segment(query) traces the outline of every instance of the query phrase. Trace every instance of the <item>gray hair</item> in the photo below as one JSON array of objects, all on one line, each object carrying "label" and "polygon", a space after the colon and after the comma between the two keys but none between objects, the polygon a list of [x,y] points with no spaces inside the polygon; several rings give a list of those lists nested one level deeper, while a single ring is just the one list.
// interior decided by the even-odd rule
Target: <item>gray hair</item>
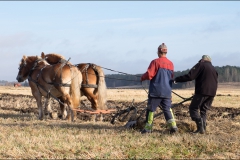
[{"label": "gray hair", "polygon": [[211,57],[208,55],[203,55],[202,58],[202,60],[210,61],[211,63]]}]

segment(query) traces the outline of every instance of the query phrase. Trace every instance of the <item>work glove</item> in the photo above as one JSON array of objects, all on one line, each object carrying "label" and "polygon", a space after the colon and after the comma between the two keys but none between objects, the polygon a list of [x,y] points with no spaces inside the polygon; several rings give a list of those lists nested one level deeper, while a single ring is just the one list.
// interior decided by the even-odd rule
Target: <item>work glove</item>
[{"label": "work glove", "polygon": [[174,80],[176,79],[172,80],[170,80],[170,84],[171,83],[177,84],[178,83]]}]

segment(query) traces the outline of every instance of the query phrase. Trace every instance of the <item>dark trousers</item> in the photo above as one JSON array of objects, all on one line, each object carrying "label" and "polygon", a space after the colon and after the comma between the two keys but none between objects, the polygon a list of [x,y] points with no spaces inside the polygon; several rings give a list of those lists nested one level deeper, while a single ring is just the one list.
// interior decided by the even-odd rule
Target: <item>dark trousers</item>
[{"label": "dark trousers", "polygon": [[147,114],[148,116],[148,111],[155,112],[158,106],[159,108],[161,105],[161,108],[164,114],[164,116],[167,122],[168,120],[173,118],[172,113],[170,110],[171,106],[171,99],[169,98],[162,98],[148,97],[148,101]]},{"label": "dark trousers", "polygon": [[[207,109],[208,110],[209,110],[212,104],[214,97],[215,96],[210,96],[195,94],[197,95],[194,95],[190,105],[189,108],[190,116],[193,121],[195,121],[200,118],[201,118],[206,122]],[[199,116],[199,112],[200,110],[200,114]]]}]

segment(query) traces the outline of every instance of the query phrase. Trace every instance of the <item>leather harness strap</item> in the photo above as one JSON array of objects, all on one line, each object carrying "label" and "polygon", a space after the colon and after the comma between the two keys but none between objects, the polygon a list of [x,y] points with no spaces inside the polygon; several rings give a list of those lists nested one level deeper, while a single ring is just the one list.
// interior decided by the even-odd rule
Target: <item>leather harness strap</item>
[{"label": "leather harness strap", "polygon": [[[54,95],[49,92],[40,84],[36,80],[32,79],[32,77],[30,76],[28,78],[28,80],[34,82],[37,86],[39,86],[41,89],[43,89],[44,91],[47,92],[49,96],[49,95],[54,98],[54,99],[57,100],[58,102],[61,103],[62,105],[64,105],[64,103],[60,101],[61,100],[54,96]],[[39,89],[39,88],[38,89]],[[40,90],[39,91],[40,91]]]},{"label": "leather harness strap", "polygon": [[[42,61],[40,60],[36,60],[34,64],[32,69],[30,71],[28,76],[28,80],[34,82],[37,86],[38,89],[41,94],[42,94],[39,88],[39,87],[45,91],[46,93],[47,91],[47,97],[51,96],[52,97],[56,100],[63,105],[65,104],[62,102],[56,97],[52,94],[50,92],[51,88],[50,86],[49,90],[45,89],[44,86],[38,83],[38,79],[40,75],[42,72],[42,70],[47,66],[45,66],[42,68],[41,69],[37,76],[36,80],[34,80],[31,76],[33,72],[39,61]],[[65,83],[67,84],[65,84],[52,82],[52,83],[47,82],[45,83],[50,84],[55,86],[59,86],[70,87],[70,84]],[[66,64],[61,64],[60,68],[62,69],[62,67]],[[71,70],[71,66],[69,64],[69,66]],[[56,75],[56,73],[54,78],[55,80]],[[66,62],[67,64],[67,61]],[[62,78],[61,79],[62,81]]]},{"label": "leather harness strap", "polygon": [[[60,71],[61,75],[60,74],[61,79],[60,77],[61,83],[51,82],[47,82],[47,83],[55,86],[59,86],[62,87],[60,86],[66,87],[70,87],[70,84],[64,83],[66,84],[62,83],[62,68],[66,65],[69,66],[70,69],[70,71],[72,66],[69,64],[68,63],[69,60],[61,59],[60,59],[58,63],[60,63],[61,64],[58,70],[60,70],[61,72]],[[57,74],[58,71],[55,73],[54,81]]]},{"label": "leather harness strap", "polygon": [[81,72],[84,73],[85,73],[86,77],[86,84],[82,84],[81,86],[85,88],[96,88],[99,86],[96,84],[89,84],[88,73],[88,68],[91,67],[92,67],[92,68],[97,76],[98,79],[98,72],[95,65],[91,63],[87,63],[87,65],[83,68]]}]

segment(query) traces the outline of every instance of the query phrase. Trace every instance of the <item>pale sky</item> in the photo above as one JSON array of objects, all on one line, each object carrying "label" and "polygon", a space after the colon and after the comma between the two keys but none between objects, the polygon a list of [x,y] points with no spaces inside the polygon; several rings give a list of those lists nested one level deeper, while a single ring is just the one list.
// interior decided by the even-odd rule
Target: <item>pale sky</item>
[{"label": "pale sky", "polygon": [[[0,80],[16,81],[19,63],[23,55],[32,56],[39,55],[40,57],[41,52],[62,54],[66,59],[71,58],[70,60],[73,64],[84,63],[94,63],[100,66],[114,70],[131,74],[140,74],[146,72],[151,61],[157,57],[157,48],[163,42],[167,45],[168,49],[167,57],[174,63],[174,71],[180,71],[189,69],[205,54],[211,56],[213,65],[218,66],[232,65],[233,66],[240,66],[240,2],[236,1],[137,1],[50,1],[0,1]],[[105,74],[118,74],[107,70],[104,70]]]}]

